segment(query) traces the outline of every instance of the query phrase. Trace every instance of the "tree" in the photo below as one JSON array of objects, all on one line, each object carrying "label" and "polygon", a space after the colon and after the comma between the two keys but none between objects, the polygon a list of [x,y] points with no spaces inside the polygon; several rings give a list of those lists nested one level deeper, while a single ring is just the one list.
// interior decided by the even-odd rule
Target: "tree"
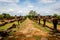
[{"label": "tree", "polygon": [[58,17],[59,21],[60,19],[60,14]]},{"label": "tree", "polygon": [[1,13],[0,15],[0,19],[3,19],[3,15]]},{"label": "tree", "polygon": [[4,18],[10,18],[11,17],[10,14],[4,13],[2,14]]},{"label": "tree", "polygon": [[37,15],[36,11],[31,10],[29,13],[29,16],[36,16]]},{"label": "tree", "polygon": [[58,17],[57,13],[56,13],[52,16]]},{"label": "tree", "polygon": [[58,18],[59,19],[60,19],[60,15],[54,14],[54,16]]}]

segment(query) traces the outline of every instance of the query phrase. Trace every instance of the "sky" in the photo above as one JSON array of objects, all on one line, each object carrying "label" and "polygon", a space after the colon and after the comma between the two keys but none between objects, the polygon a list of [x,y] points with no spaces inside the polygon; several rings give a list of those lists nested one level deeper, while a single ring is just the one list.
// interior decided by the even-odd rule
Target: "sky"
[{"label": "sky", "polygon": [[38,14],[43,15],[52,15],[56,13],[59,15],[60,15],[60,0],[0,0],[0,14],[5,13],[9,13],[11,15],[27,15],[31,9],[32,10],[33,10],[37,12]]}]

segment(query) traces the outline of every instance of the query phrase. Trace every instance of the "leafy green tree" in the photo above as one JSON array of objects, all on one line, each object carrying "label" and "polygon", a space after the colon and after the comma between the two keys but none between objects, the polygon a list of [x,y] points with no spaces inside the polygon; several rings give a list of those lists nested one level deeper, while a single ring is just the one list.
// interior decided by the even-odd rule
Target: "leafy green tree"
[{"label": "leafy green tree", "polygon": [[58,18],[59,19],[60,19],[60,15],[56,14],[53,15]]},{"label": "leafy green tree", "polygon": [[59,14],[58,19],[60,19],[60,15]]},{"label": "leafy green tree", "polygon": [[10,18],[11,17],[10,14],[4,13],[2,14],[4,18]]},{"label": "leafy green tree", "polygon": [[52,16],[58,17],[57,13],[56,13]]},{"label": "leafy green tree", "polygon": [[28,17],[32,19],[33,18],[36,16],[37,16],[37,12],[32,10],[31,10],[28,15]]},{"label": "leafy green tree", "polygon": [[3,15],[1,13],[0,15],[0,19],[3,19]]},{"label": "leafy green tree", "polygon": [[29,13],[29,16],[36,16],[37,15],[36,11],[31,10]]}]

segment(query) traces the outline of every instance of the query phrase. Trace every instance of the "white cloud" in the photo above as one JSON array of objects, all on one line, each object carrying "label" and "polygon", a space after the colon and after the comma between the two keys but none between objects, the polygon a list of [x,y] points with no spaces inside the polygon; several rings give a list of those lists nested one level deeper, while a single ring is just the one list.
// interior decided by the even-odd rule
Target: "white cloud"
[{"label": "white cloud", "polygon": [[19,2],[19,0],[0,0],[0,2]]},{"label": "white cloud", "polygon": [[24,11],[20,10],[16,13],[22,13]]},{"label": "white cloud", "polygon": [[41,0],[41,2],[46,3],[52,3],[57,1],[55,0]]},{"label": "white cloud", "polygon": [[12,9],[10,9],[10,11],[15,11]]},{"label": "white cloud", "polygon": [[27,3],[27,7],[31,8],[35,7],[33,5],[29,3],[28,5]]},{"label": "white cloud", "polygon": [[[3,3],[1,3],[1,5],[0,5],[0,12],[8,12],[9,14],[11,14],[11,15],[20,15],[21,14],[21,15],[25,15],[28,14],[29,11],[31,10],[36,10],[37,11],[37,13],[43,14],[44,15],[44,14],[53,14],[53,12],[56,12],[59,13],[60,11],[58,12],[58,10],[57,11],[53,9],[57,9],[57,8],[60,8],[60,4],[59,3],[54,3],[55,4],[47,5],[47,6],[46,5],[42,6],[43,3],[52,3],[55,2],[56,0],[39,0],[39,2],[42,2],[42,4],[37,4],[37,5],[33,4],[27,1],[20,5],[18,4],[13,2],[18,2],[19,0],[0,0],[0,2],[8,2],[8,4],[5,5],[3,5]],[[12,2],[12,3],[9,3],[9,2]],[[4,4],[5,4],[5,3]],[[40,5],[40,6],[39,6]],[[41,6],[42,6],[42,7]]]}]

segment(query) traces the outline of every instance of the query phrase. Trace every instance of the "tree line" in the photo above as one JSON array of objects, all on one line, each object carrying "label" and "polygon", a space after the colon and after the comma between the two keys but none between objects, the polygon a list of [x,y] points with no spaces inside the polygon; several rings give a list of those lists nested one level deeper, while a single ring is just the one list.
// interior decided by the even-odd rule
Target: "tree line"
[{"label": "tree line", "polygon": [[[38,16],[43,16],[43,15],[38,14],[36,11],[32,10],[31,10],[27,16],[31,18]],[[60,15],[59,15],[56,13],[52,14],[54,15],[45,15],[45,16],[50,17],[56,16],[56,18],[60,19]]]},{"label": "tree line", "polygon": [[7,18],[7,19],[11,18],[12,19],[14,17],[7,13],[3,13],[1,14],[0,15],[0,19],[2,19]]}]

